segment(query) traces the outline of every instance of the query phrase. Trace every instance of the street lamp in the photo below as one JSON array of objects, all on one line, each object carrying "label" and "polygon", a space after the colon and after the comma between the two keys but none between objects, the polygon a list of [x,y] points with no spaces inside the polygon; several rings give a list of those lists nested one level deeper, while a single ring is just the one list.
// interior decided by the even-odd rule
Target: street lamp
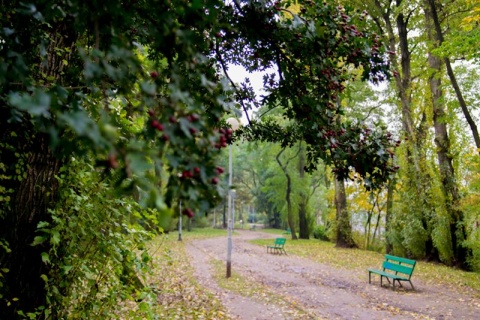
[{"label": "street lamp", "polygon": [[[231,277],[231,265],[232,243],[233,217],[232,216],[232,189],[231,191],[232,183],[232,144],[230,144],[229,149],[229,167],[228,190],[228,224],[227,231],[228,229],[227,248],[227,255],[226,274],[226,278]],[[237,119],[233,118],[228,118],[226,121],[231,127],[233,131],[237,130],[240,124]]]},{"label": "street lamp", "polygon": [[178,235],[178,241],[182,241],[182,223],[183,225],[182,218],[182,203],[180,200],[179,209],[179,218]]}]

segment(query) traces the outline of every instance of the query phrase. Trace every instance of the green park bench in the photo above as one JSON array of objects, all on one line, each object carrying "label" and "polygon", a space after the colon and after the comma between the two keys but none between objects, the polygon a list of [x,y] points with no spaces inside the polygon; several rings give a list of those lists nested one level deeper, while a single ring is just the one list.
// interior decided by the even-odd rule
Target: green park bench
[{"label": "green park bench", "polygon": [[287,228],[285,232],[282,234],[291,235],[291,229],[289,228]]},{"label": "green park bench", "polygon": [[413,273],[417,261],[386,254],[385,256],[385,260],[382,265],[382,270],[372,269],[368,269],[369,275],[369,283],[371,283],[371,275],[376,274],[380,275],[380,286],[382,286],[382,281],[385,276],[389,283],[391,278],[393,282],[393,290],[395,290],[395,280],[402,287],[401,281],[408,281],[410,284],[413,290],[415,290],[413,285],[410,279]]},{"label": "green park bench", "polygon": [[281,254],[283,253],[287,254],[284,248],[284,246],[286,242],[287,239],[285,238],[276,238],[273,245],[267,246],[267,253],[277,253]]}]

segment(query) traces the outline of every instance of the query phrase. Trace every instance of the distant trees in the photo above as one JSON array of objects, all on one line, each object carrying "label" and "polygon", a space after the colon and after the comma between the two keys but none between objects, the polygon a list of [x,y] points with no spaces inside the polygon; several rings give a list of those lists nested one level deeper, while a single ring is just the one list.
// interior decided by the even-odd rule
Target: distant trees
[{"label": "distant trees", "polygon": [[[281,115],[293,121],[289,127],[253,121],[239,134],[248,139],[280,142],[284,147],[303,140],[306,150],[306,168],[314,170],[320,158],[336,165],[338,179],[346,179],[358,162],[364,165],[360,173],[371,188],[383,185],[395,166],[384,151],[394,145],[384,134],[372,135],[376,144],[358,145],[360,132],[354,124],[338,126],[334,118],[343,111],[332,103],[344,88],[343,82],[361,73],[362,78],[377,81],[389,75],[381,43],[376,35],[363,32],[356,22],[366,18],[333,3],[310,2],[296,15],[288,9],[290,2],[206,0],[202,2],[102,1],[47,1],[10,1],[2,4],[0,40],[0,222],[0,318],[78,318],[115,316],[111,311],[120,299],[141,300],[152,294],[137,276],[144,271],[149,260],[144,243],[167,222],[178,202],[182,201],[183,214],[190,217],[200,211],[206,211],[220,199],[222,184],[219,176],[224,170],[217,165],[219,150],[231,143],[232,136],[222,121],[224,115],[250,111],[257,103],[247,82],[239,85],[229,81],[227,64],[240,64],[249,70],[261,70],[276,65],[275,75],[266,75],[264,85],[269,94],[263,102],[269,108],[281,108]],[[141,309],[148,317],[148,302],[141,301]]]}]

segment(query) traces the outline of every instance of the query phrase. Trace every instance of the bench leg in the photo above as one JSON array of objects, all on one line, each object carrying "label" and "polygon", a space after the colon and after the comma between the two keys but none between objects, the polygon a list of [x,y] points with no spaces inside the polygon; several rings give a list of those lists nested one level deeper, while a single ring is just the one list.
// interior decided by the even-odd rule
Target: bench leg
[{"label": "bench leg", "polygon": [[412,288],[412,290],[416,290],[415,289],[411,281],[409,279],[409,282]]}]

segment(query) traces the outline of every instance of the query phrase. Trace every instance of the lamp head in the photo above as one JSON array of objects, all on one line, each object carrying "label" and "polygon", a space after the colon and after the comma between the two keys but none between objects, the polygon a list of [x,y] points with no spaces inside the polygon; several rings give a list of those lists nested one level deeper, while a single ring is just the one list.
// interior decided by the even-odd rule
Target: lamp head
[{"label": "lamp head", "polygon": [[240,125],[240,124],[236,118],[229,118],[225,120],[227,121],[226,122],[231,126],[232,130],[234,130],[234,131],[238,129]]}]

